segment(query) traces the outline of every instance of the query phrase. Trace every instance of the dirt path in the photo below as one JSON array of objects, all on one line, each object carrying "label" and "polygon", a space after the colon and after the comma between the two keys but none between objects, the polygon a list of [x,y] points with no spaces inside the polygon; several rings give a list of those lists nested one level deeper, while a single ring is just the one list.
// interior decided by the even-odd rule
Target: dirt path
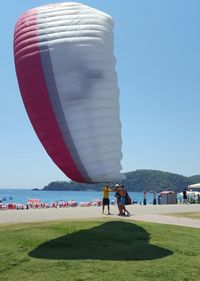
[{"label": "dirt path", "polygon": [[[61,208],[57,209],[53,208],[45,209],[11,210],[0,211],[0,224],[6,224],[21,223],[41,221],[63,220],[86,219],[112,218],[115,219],[122,219],[124,218],[117,215],[118,211],[116,206],[111,206],[111,214],[110,216],[102,214],[102,211],[101,207],[81,207]],[[131,215],[130,217],[125,217],[125,219],[150,222],[183,226],[196,228],[200,228],[200,220],[181,217],[170,216],[170,213],[198,212],[200,212],[200,204],[193,204],[189,205],[155,205],[157,206],[149,205],[145,206],[135,205],[127,206],[127,209],[130,211]]]}]

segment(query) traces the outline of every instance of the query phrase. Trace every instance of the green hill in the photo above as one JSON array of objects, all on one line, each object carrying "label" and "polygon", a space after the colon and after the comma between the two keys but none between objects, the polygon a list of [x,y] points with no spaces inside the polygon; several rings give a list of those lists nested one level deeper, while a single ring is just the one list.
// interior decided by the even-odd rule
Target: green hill
[{"label": "green hill", "polygon": [[[129,191],[154,191],[169,190],[173,190],[179,192],[186,188],[190,184],[192,184],[200,182],[200,175],[195,175],[190,177],[186,177],[182,175],[156,170],[138,170],[130,172],[125,173],[126,179],[121,182],[126,186]],[[75,191],[82,191],[86,190],[89,191],[93,190],[98,191],[102,189],[103,183],[99,184],[82,184],[71,181],[70,182],[64,181],[55,181],[57,182],[52,182],[43,188],[44,191],[55,191],[53,190],[67,191],[71,190]],[[113,182],[112,185],[117,184]]]}]

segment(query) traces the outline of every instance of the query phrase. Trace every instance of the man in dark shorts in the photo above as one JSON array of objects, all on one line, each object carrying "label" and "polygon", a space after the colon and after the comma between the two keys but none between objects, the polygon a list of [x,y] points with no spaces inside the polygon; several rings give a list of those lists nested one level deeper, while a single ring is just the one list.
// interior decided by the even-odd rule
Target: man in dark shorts
[{"label": "man in dark shorts", "polygon": [[185,188],[183,191],[183,203],[187,204],[187,192]]},{"label": "man in dark shorts", "polygon": [[108,209],[108,215],[112,214],[110,212],[110,204],[109,193],[113,191],[112,190],[109,186],[110,185],[106,185],[106,186],[102,188],[103,194],[103,200],[102,211],[104,215],[104,210],[106,205]]}]

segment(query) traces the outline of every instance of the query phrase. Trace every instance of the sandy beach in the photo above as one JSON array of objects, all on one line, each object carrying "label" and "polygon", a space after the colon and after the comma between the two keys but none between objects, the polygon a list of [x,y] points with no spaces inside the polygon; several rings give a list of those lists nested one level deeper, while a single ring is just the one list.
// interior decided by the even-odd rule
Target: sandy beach
[{"label": "sandy beach", "polygon": [[122,217],[117,215],[118,213],[116,206],[111,206],[111,215],[102,214],[102,207],[82,207],[54,208],[40,209],[18,210],[8,210],[0,211],[0,224],[10,224],[25,223],[46,221],[61,220],[88,219],[99,219],[103,218],[108,219],[121,219],[159,223],[166,224],[176,225],[189,227],[200,228],[200,220],[187,218],[170,216],[170,213],[193,212],[200,212],[200,204],[186,205],[148,205],[144,206],[138,205],[131,205],[126,207],[131,213],[130,217]]}]

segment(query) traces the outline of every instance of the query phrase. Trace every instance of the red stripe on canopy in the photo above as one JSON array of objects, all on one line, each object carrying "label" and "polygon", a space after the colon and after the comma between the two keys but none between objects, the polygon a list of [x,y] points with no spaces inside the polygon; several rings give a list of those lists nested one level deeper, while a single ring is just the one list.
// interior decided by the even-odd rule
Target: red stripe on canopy
[{"label": "red stripe on canopy", "polygon": [[[41,62],[40,51],[38,44],[37,29],[37,17],[36,10],[31,10],[21,18],[19,20],[16,26],[15,33],[14,47],[15,49],[15,62],[18,81],[22,97],[25,107],[34,129],[44,147],[49,155],[58,167],[71,179],[80,182],[85,182],[85,180],[79,171],[72,158],[68,149],[65,144],[64,140],[57,123],[49,97]],[[22,43],[17,35],[21,25],[25,26],[27,31],[29,23],[30,25],[30,31],[32,35],[31,46],[29,38],[26,40],[23,36],[21,37]],[[20,42],[23,47],[20,50]],[[29,17],[31,18],[31,22],[29,21]],[[30,38],[30,32],[28,37]],[[26,20],[26,15],[27,17],[27,23]]]}]

